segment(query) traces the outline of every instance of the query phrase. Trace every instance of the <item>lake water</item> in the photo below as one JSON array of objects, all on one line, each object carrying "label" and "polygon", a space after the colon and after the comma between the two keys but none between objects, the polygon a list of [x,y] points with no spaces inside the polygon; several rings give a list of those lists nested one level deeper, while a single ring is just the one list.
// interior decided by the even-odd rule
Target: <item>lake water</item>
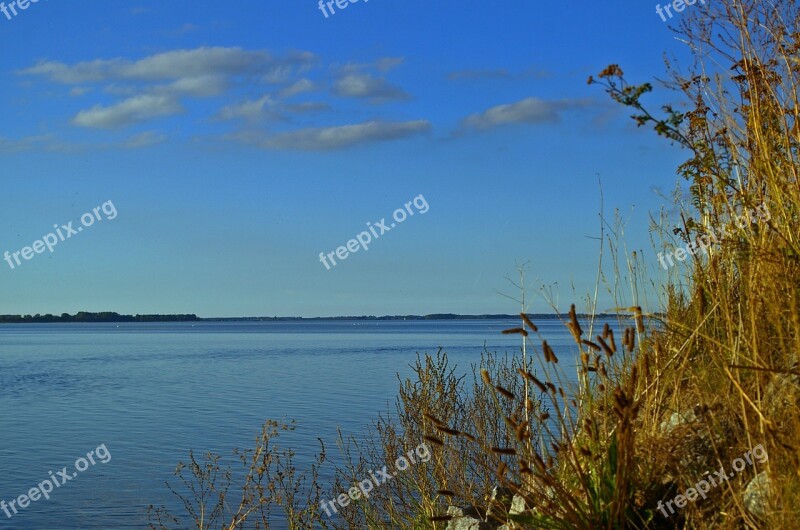
[{"label": "lake water", "polygon": [[[493,353],[519,352],[519,336],[502,336],[500,330],[520,325],[518,321],[363,321],[83,324],[0,325],[0,500],[12,501],[66,466],[76,476],[43,498],[8,516],[0,510],[0,529],[146,529],[148,504],[176,506],[176,500],[164,485],[189,450],[218,452],[230,460],[233,447],[251,447],[265,419],[297,419],[297,430],[281,437],[280,444],[294,448],[299,469],[305,469],[319,448],[317,438],[322,438],[334,458],[337,425],[346,433],[362,433],[371,419],[391,408],[398,389],[397,374],[408,376],[417,351],[434,354],[441,346],[463,374],[479,359],[484,346]],[[557,320],[536,321],[566,366],[571,339]],[[102,445],[92,458],[78,463],[85,471],[75,472],[76,460]]]}]

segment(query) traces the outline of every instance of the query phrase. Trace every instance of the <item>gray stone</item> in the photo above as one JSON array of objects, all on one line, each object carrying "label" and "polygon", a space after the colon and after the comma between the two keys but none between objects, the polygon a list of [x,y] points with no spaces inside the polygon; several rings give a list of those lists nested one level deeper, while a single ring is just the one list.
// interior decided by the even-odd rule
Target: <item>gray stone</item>
[{"label": "gray stone", "polygon": [[663,436],[668,439],[668,444],[673,447],[674,464],[664,476],[665,482],[671,482],[684,471],[700,472],[714,467],[715,463],[715,447],[725,442],[725,426],[716,426],[710,434],[709,427],[705,422],[703,417],[699,416],[696,409],[688,409],[682,412],[674,412],[664,421],[660,423],[659,429]]},{"label": "gray stone", "polygon": [[471,508],[462,508],[455,506],[448,506],[447,514],[453,517],[446,526],[446,530],[498,530],[498,524],[481,520],[475,509]]},{"label": "gray stone", "polygon": [[753,478],[748,484],[743,494],[743,500],[745,508],[753,515],[759,518],[763,518],[766,514],[772,487],[771,481],[766,471],[762,471]]},{"label": "gray stone", "polygon": [[513,515],[517,515],[523,513],[527,509],[525,500],[522,496],[518,495],[514,495],[512,499],[511,505],[509,510],[509,514]]},{"label": "gray stone", "polygon": [[479,512],[475,508],[471,507],[463,508],[455,506],[449,506],[446,514],[455,517],[467,517],[480,518]]},{"label": "gray stone", "polygon": [[673,412],[668,420],[661,423],[659,427],[661,432],[665,434],[669,434],[677,428],[697,420],[697,418],[693,411],[690,410],[683,413]]},{"label": "gray stone", "polygon": [[467,515],[467,512],[473,512],[476,510],[469,508],[465,509],[455,506],[449,506],[446,514],[454,517],[448,523],[445,530],[483,530],[488,529],[481,520],[471,515]]}]

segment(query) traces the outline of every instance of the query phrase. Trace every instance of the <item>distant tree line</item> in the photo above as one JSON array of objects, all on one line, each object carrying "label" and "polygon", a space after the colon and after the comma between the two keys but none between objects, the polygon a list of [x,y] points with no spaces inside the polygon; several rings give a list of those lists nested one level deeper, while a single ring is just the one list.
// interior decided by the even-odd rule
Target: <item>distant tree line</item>
[{"label": "distant tree line", "polygon": [[[230,321],[322,321],[355,320],[381,321],[392,320],[512,320],[520,318],[519,314],[499,314],[465,315],[447,313],[449,314],[409,315],[361,316],[302,317],[216,317],[199,319],[205,321],[223,322]],[[566,314],[559,315],[554,313],[542,314],[528,314],[529,318],[538,320],[551,319],[568,319],[570,315]],[[593,316],[600,318],[615,318],[617,314],[605,313],[598,313]],[[588,318],[592,315],[577,313],[578,318]]]},{"label": "distant tree line", "polygon": [[59,316],[50,314],[22,315],[0,315],[0,323],[46,323],[69,322],[171,322],[196,321],[201,320],[194,314],[185,314],[163,315],[159,314],[145,315],[121,315],[115,312],[100,312],[96,313],[83,311],[73,315],[64,312]]},{"label": "distant tree line", "polygon": [[[486,320],[503,320],[518,319],[519,315],[492,314],[476,315],[440,314],[418,315],[357,316],[323,317],[240,317],[200,318],[193,314],[178,314],[164,315],[160,314],[140,315],[121,315],[115,312],[79,312],[74,315],[63,313],[59,316],[50,314],[22,315],[0,315],[0,323],[43,323],[76,322],[167,322],[212,321],[220,322],[229,321],[314,321],[337,320]],[[555,314],[529,314],[531,319],[556,319],[561,316]],[[600,318],[610,318],[616,315],[603,313],[595,315]],[[581,318],[586,316],[582,314],[577,315]]]}]

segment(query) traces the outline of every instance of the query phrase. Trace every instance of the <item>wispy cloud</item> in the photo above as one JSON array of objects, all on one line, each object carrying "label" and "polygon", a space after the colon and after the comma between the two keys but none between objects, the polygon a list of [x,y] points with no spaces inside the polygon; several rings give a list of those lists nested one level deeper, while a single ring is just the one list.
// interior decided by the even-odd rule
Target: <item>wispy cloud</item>
[{"label": "wispy cloud", "polygon": [[303,72],[307,71],[317,63],[317,58],[313,53],[305,51],[296,51],[288,54],[284,57],[282,64],[273,64],[269,71],[262,76],[261,81],[270,84],[278,84],[289,83],[298,72]]},{"label": "wispy cloud", "polygon": [[0,156],[16,154],[26,152],[54,152],[71,154],[104,151],[115,149],[137,149],[149,147],[166,141],[167,136],[151,131],[146,131],[120,140],[108,141],[100,143],[78,143],[61,140],[54,134],[24,137],[17,139],[0,137]]},{"label": "wispy cloud", "polygon": [[228,105],[224,107],[216,114],[215,119],[220,120],[229,120],[242,119],[248,121],[257,121],[266,118],[276,118],[280,116],[270,109],[275,103],[271,96],[268,94],[256,100],[248,100],[238,103]]},{"label": "wispy cloud", "polygon": [[[376,120],[348,125],[311,127],[308,122],[300,130],[282,130],[268,134],[254,130],[254,125],[267,121],[291,124],[293,116],[306,115],[305,120],[312,123],[313,113],[331,110],[329,103],[324,101],[304,101],[299,96],[310,92],[329,90],[335,96],[355,99],[371,104],[407,100],[412,98],[405,90],[389,82],[381,73],[397,68],[405,60],[400,57],[384,57],[366,64],[331,65],[333,77],[315,77],[312,69],[319,66],[317,55],[306,51],[292,51],[278,55],[265,50],[248,50],[237,47],[200,47],[159,52],[140,58],[101,58],[70,63],[54,60],[43,60],[17,72],[20,76],[43,79],[49,82],[70,87],[70,95],[77,96],[93,91],[95,102],[88,103],[71,117],[71,124],[82,128],[116,129],[183,113],[190,107],[186,99],[224,97],[208,122],[237,121],[238,131],[228,136],[265,148],[321,151],[346,148],[371,142],[394,140],[428,131],[431,126],[427,120],[407,121]],[[165,137],[151,130],[129,138],[117,146],[136,148],[163,142]],[[96,100],[103,94],[113,100]],[[186,25],[186,31],[195,29]]]},{"label": "wispy cloud", "polygon": [[305,78],[303,78],[295,82],[281,90],[280,95],[286,98],[291,97],[295,95],[312,91],[316,89],[316,85],[311,81]]},{"label": "wispy cloud", "polygon": [[43,149],[47,150],[47,147],[53,143],[54,137],[51,135],[42,135],[38,136],[30,136],[18,139],[13,139],[0,136],[0,154],[10,154],[39,149]]},{"label": "wispy cloud", "polygon": [[333,89],[334,94],[344,97],[361,98],[367,99],[375,103],[383,102],[393,100],[405,100],[410,99],[410,95],[400,88],[389,84],[384,78],[376,77],[366,73],[347,73],[334,82]]},{"label": "wispy cloud", "polygon": [[385,57],[378,59],[375,63],[375,68],[380,71],[386,72],[395,68],[400,65],[405,61],[405,57]]},{"label": "wispy cloud", "polygon": [[469,130],[485,130],[505,125],[522,123],[533,124],[556,123],[560,121],[562,112],[567,110],[585,107],[591,104],[591,100],[573,100],[565,99],[553,101],[544,100],[534,97],[530,97],[514,103],[494,106],[482,112],[473,114],[462,120],[460,128],[461,132]]},{"label": "wispy cloud", "polygon": [[225,76],[208,74],[208,75],[181,78],[167,84],[153,86],[151,91],[165,94],[186,95],[201,98],[214,96],[224,93],[229,87],[229,82]]},{"label": "wispy cloud", "polygon": [[161,134],[154,131],[147,131],[131,136],[122,142],[121,147],[128,149],[136,149],[149,147],[163,143],[167,139],[166,135]]},{"label": "wispy cloud", "polygon": [[[92,89],[94,84],[103,84],[105,92],[126,98],[114,104],[99,104],[81,111],[73,117],[72,124],[83,127],[104,128],[123,127],[147,120],[180,113],[184,108],[181,100],[186,97],[207,98],[223,94],[236,84],[257,84],[274,77],[295,76],[317,60],[313,53],[301,51],[294,51],[278,56],[262,50],[250,51],[235,47],[201,47],[157,53],[137,60],[119,58],[84,61],[71,64],[49,60],[41,61],[30,67],[19,71],[20,75],[42,77],[54,83],[72,85],[71,95],[80,95]],[[263,111],[263,101],[260,108],[232,105],[224,110],[231,118],[238,109],[239,117],[248,117],[247,112]],[[285,89],[287,94],[298,94],[313,88],[311,81],[301,79]]]},{"label": "wispy cloud", "polygon": [[256,136],[252,134],[240,135],[238,139],[267,149],[286,150],[319,151],[327,151],[344,149],[375,142],[396,140],[420,134],[429,131],[432,125],[426,120],[414,120],[416,121],[396,122],[373,121],[356,124],[329,127],[309,128],[276,134],[271,136]]},{"label": "wispy cloud", "polygon": [[158,117],[162,117],[181,113],[184,109],[176,98],[165,95],[140,95],[125,100],[120,103],[109,106],[96,105],[90,109],[80,111],[72,120],[75,125],[92,128],[112,128],[121,127]]},{"label": "wispy cloud", "polygon": [[70,65],[57,61],[42,61],[31,67],[20,71],[21,75],[44,76],[54,82],[66,84],[74,84],[125,80],[130,81],[163,81],[226,75],[230,76],[253,74],[267,75],[286,68],[296,67],[315,62],[315,56],[309,52],[293,52],[283,57],[276,57],[265,51],[249,51],[236,47],[200,47],[202,48],[177,50],[155,54],[136,61],[120,58],[85,61]]}]

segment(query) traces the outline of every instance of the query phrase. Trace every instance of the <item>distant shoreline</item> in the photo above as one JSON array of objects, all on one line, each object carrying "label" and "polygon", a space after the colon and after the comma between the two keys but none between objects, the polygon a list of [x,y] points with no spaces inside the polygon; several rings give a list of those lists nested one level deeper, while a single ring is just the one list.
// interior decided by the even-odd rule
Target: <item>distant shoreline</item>
[{"label": "distant shoreline", "polygon": [[[141,322],[242,322],[265,321],[328,321],[347,320],[370,321],[418,321],[477,320],[505,320],[520,319],[519,314],[494,314],[472,315],[445,314],[366,316],[304,317],[219,317],[201,318],[194,314],[163,315],[159,314],[145,315],[124,315],[113,312],[102,312],[98,313],[84,312],[79,312],[74,315],[65,314],[57,315],[48,314],[24,315],[0,315],[0,324],[39,323],[118,323]],[[568,318],[566,314],[545,313],[547,314],[528,314],[529,318],[537,320]],[[600,318],[609,318],[617,315],[608,313],[600,313],[594,316]],[[591,315],[579,314],[580,319]]]}]

